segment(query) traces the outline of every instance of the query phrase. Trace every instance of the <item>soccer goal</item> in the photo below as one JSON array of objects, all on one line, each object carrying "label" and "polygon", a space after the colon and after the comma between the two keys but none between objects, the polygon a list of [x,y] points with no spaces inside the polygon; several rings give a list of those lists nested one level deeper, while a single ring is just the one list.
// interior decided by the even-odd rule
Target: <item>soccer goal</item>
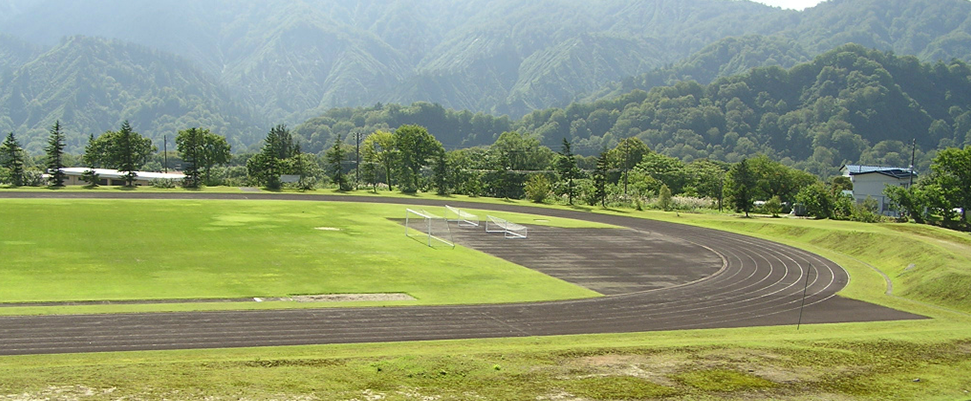
[{"label": "soccer goal", "polygon": [[405,232],[406,236],[423,240],[430,247],[445,246],[453,248],[455,245],[449,227],[447,220],[443,217],[438,216],[424,210],[414,210],[410,208],[406,210]]},{"label": "soccer goal", "polygon": [[446,211],[445,216],[447,221],[452,222],[456,222],[461,228],[462,226],[469,227],[478,227],[480,222],[477,215],[469,213],[461,209],[445,205]]},{"label": "soccer goal", "polygon": [[485,231],[491,233],[503,233],[505,238],[520,238],[524,239],[527,238],[527,227],[517,224],[495,216],[487,215],[488,220],[486,222],[485,227]]}]

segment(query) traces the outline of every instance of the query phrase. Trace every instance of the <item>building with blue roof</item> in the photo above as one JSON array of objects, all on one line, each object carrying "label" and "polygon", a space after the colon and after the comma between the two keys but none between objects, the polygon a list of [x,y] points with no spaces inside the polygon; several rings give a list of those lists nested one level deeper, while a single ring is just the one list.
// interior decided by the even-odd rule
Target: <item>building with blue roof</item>
[{"label": "building with blue roof", "polygon": [[884,189],[888,186],[900,186],[908,189],[917,178],[917,173],[910,168],[857,165],[843,165],[840,170],[843,176],[850,178],[853,184],[852,195],[857,203],[861,203],[869,197],[877,201],[879,205],[878,213],[886,215],[896,216],[897,212],[890,208],[889,200],[884,194]]}]

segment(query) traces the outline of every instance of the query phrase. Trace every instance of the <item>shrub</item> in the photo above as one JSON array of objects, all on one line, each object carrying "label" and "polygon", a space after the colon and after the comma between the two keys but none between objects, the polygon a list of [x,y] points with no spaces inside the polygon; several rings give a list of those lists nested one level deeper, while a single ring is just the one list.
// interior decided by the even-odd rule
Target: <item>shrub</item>
[{"label": "shrub", "polygon": [[100,175],[93,170],[87,170],[82,173],[81,177],[82,181],[86,182],[88,187],[98,187],[100,180]]},{"label": "shrub", "polygon": [[535,203],[543,203],[548,197],[552,189],[552,185],[548,177],[544,174],[534,174],[529,177],[525,185],[526,198]]},{"label": "shrub", "polygon": [[782,209],[782,204],[781,200],[778,195],[773,197],[764,203],[763,207],[764,211],[769,214],[773,217],[778,217]]},{"label": "shrub", "polygon": [[156,178],[158,179],[153,179],[148,183],[154,188],[159,188],[168,189],[175,188],[179,184],[178,181],[171,179],[166,179]]}]

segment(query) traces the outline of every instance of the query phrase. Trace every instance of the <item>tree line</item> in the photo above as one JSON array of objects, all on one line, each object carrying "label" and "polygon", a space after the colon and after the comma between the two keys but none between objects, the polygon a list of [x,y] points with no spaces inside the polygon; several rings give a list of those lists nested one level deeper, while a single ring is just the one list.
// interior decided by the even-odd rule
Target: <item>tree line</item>
[{"label": "tree line", "polygon": [[[538,136],[506,130],[490,145],[448,151],[425,127],[407,124],[391,131],[379,130],[346,141],[340,137],[321,155],[301,151],[300,143],[285,124],[271,128],[258,153],[233,155],[225,138],[198,127],[180,131],[176,139],[176,152],[172,158],[185,175],[180,185],[191,188],[207,185],[251,185],[277,190],[287,187],[304,190],[329,187],[342,191],[399,191],[403,193],[432,192],[442,195],[456,194],[530,200],[539,203],[680,210],[704,208],[729,209],[747,215],[753,212],[775,215],[788,212],[799,203],[811,217],[880,222],[874,200],[858,204],[842,191],[853,188],[849,177],[837,176],[825,182],[809,172],[796,169],[762,154],[733,163],[699,158],[688,163],[655,151],[637,137],[629,137],[591,157],[575,154],[572,141],[563,137],[558,151],[542,144]],[[971,146],[945,149],[934,157],[930,173],[911,187],[887,187],[886,196],[904,218],[956,227],[968,224],[966,212],[971,203]],[[133,185],[138,172],[158,158],[158,148],[124,121],[118,131],[109,131],[97,137],[91,135],[84,154],[77,158],[63,153],[63,129],[58,121],[50,129],[46,153],[40,166],[47,174],[47,186],[63,186],[65,160],[75,159],[92,168],[113,168],[125,173],[126,185]],[[0,146],[0,181],[13,186],[42,185],[35,174],[30,174],[24,153],[11,132]]]}]

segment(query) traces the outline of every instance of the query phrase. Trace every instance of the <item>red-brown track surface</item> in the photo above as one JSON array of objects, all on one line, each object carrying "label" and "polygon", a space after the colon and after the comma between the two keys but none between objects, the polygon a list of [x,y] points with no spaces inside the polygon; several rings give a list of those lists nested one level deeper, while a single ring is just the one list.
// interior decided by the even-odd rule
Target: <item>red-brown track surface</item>
[{"label": "red-brown track surface", "polygon": [[[268,346],[511,337],[782,325],[795,325],[806,293],[802,324],[919,319],[923,317],[835,295],[847,284],[848,274],[838,265],[815,254],[773,242],[720,231],[630,217],[520,206],[401,198],[384,199],[372,197],[270,194],[39,192],[0,192],[0,198],[66,198],[276,200],[366,202],[458,207],[517,212],[586,220],[630,228],[626,241],[639,241],[651,254],[615,268],[596,261],[624,256],[623,250],[600,245],[586,247],[566,264],[544,262],[544,251],[536,252],[531,263],[528,248],[536,242],[548,250],[581,248],[585,235],[559,235],[564,242],[558,245],[555,236],[536,234],[525,240],[506,240],[501,245],[473,244],[501,257],[503,248],[518,263],[600,291],[608,296],[591,299],[515,304],[278,310],[0,317],[0,355]],[[653,266],[673,272],[681,267],[686,273],[676,282],[663,279],[667,274],[638,272],[637,265],[647,270]],[[470,241],[460,232],[458,241]],[[690,280],[706,270],[703,278]],[[661,276],[660,286],[651,282]]]}]

